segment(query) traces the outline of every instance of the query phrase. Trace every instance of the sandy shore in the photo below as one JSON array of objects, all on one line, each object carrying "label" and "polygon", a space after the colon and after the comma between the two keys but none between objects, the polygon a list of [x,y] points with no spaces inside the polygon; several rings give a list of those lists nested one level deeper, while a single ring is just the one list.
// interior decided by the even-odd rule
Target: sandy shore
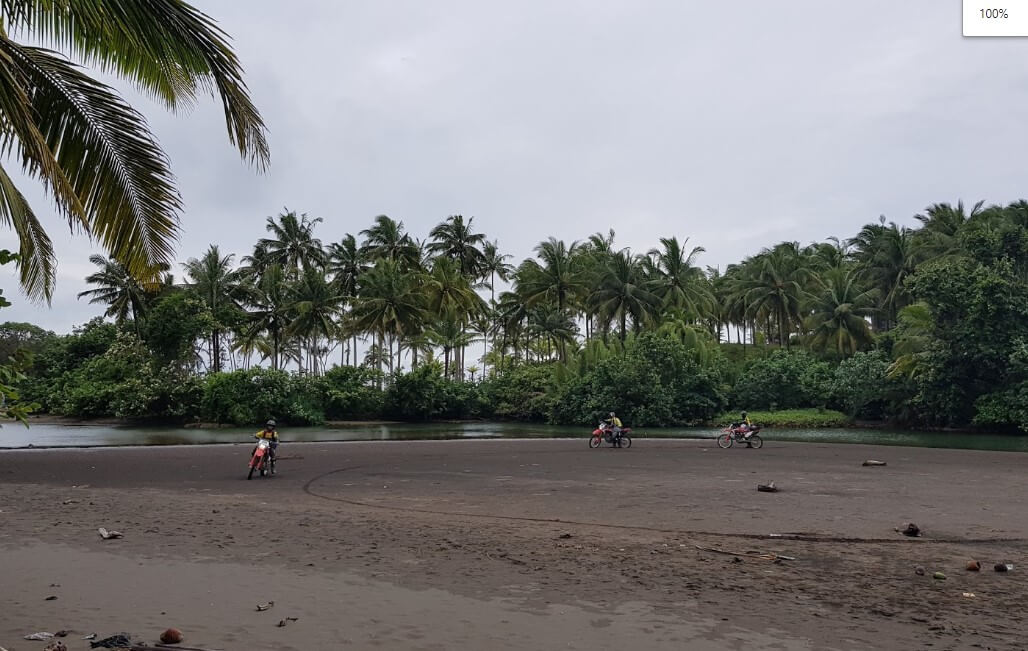
[{"label": "sandy shore", "polygon": [[[278,476],[245,481],[246,446],[0,451],[0,646],[12,651],[45,647],[22,639],[26,633],[66,629],[68,649],[89,649],[82,635],[125,632],[152,644],[167,625],[183,629],[188,646],[206,649],[808,649],[1024,649],[1028,632],[1023,605],[1028,599],[1028,515],[1022,454],[846,445],[768,443],[763,450],[718,450],[710,441],[639,440],[631,450],[587,449],[584,440],[470,441],[283,444]],[[912,520],[926,535],[908,540],[893,529]],[[95,532],[101,526],[125,533],[119,540],[102,541]],[[757,493],[755,484],[774,479],[780,493]],[[999,561],[1016,565],[1012,574],[991,571]],[[965,571],[970,558],[980,559],[986,572]],[[887,467],[862,467],[862,460],[887,460]],[[275,607],[259,613],[254,606],[270,601]]]}]

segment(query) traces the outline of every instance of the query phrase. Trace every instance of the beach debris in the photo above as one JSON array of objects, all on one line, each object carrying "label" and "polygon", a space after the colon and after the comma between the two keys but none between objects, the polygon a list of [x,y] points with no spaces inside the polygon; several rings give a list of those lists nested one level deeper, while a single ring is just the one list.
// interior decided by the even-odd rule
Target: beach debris
[{"label": "beach debris", "polygon": [[66,630],[60,630],[55,633],[54,636],[58,638],[62,638],[67,637],[70,633],[70,631]]},{"label": "beach debris", "polygon": [[921,534],[921,530],[916,524],[912,523],[907,523],[901,528],[896,528],[895,530],[909,537],[919,537]]},{"label": "beach debris", "polygon": [[284,627],[291,622],[295,622],[299,620],[295,617],[287,617],[279,621],[279,623],[275,626],[280,627]]},{"label": "beach debris", "polygon": [[51,601],[56,600],[59,598],[55,595],[51,595],[45,598],[46,601]]},{"label": "beach debris", "polygon": [[81,639],[84,640],[92,640],[96,639],[97,635],[95,632],[82,637]]},{"label": "beach debris", "polygon": [[89,644],[91,648],[120,648],[129,647],[132,645],[131,636],[125,633],[120,633]]},{"label": "beach debris", "polygon": [[115,539],[123,537],[123,533],[116,531],[109,531],[105,528],[101,527],[98,528],[98,532],[102,539],[107,540],[111,539]]},{"label": "beach debris", "polygon": [[54,633],[44,632],[38,632],[31,634],[23,636],[25,640],[34,641],[44,641],[49,640],[54,637]]},{"label": "beach debris", "polygon": [[779,490],[775,485],[774,481],[770,481],[766,484],[758,484],[757,490],[761,492],[776,492]]},{"label": "beach debris", "polygon": [[1008,572],[1014,570],[1014,565],[1009,563],[1001,563],[994,566],[994,570],[997,572]]},{"label": "beach debris", "polygon": [[916,566],[914,570],[916,574],[920,576],[924,576],[926,572],[925,568],[922,566]]},{"label": "beach debris", "polygon": [[963,591],[962,596],[966,598],[976,598],[976,595],[972,592],[964,592]]},{"label": "beach debris", "polygon": [[179,644],[183,639],[183,635],[181,631],[175,628],[169,628],[162,632],[159,638],[162,643],[167,644]]},{"label": "beach debris", "polygon": [[44,647],[43,651],[68,651],[67,647],[62,641],[54,640]]},{"label": "beach debris", "polygon": [[270,600],[267,604],[258,604],[255,609],[259,612],[265,611],[273,607],[275,602]]},{"label": "beach debris", "polygon": [[936,580],[946,580],[946,575],[943,573],[938,571],[933,573],[932,577]]},{"label": "beach debris", "polygon": [[972,571],[977,572],[981,570],[981,563],[976,560],[969,560],[966,565],[966,571]]},{"label": "beach debris", "polygon": [[885,466],[888,464],[884,461],[872,460],[865,460],[862,465],[866,467],[867,466]]},{"label": "beach debris", "polygon": [[561,533],[558,537],[558,538],[563,539],[568,539],[572,538],[572,534],[567,532],[563,533]]}]

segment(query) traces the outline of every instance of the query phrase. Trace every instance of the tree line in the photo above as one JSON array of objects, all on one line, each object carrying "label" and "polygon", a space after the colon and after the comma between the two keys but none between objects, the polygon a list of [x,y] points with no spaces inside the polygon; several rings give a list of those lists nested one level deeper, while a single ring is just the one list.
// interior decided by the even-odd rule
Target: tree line
[{"label": "tree line", "polygon": [[[1011,427],[1026,421],[1028,314],[1028,202],[1003,206],[933,204],[915,218],[915,228],[881,220],[864,225],[853,237],[808,244],[781,242],[722,270],[697,265],[703,249],[671,235],[644,253],[618,247],[613,231],[570,242],[550,238],[538,244],[533,256],[517,264],[462,215],[451,215],[418,240],[398,221],[379,215],[367,229],[325,245],[316,235],[319,219],[289,211],[267,219],[266,233],[238,263],[215,245],[183,265],[181,282],[167,268],[162,282],[143,285],[116,259],[93,256],[97,268],[83,297],[104,307],[106,315],[154,355],[156,364],[191,376],[250,371],[255,364],[320,379],[334,366],[374,371],[362,377],[379,391],[393,390],[398,378],[438,366],[443,383],[498,386],[506,381],[522,403],[539,420],[584,422],[608,400],[614,409],[632,381],[663,387],[676,398],[640,397],[635,410],[653,424],[696,421],[738,404],[778,408],[835,406],[855,417],[887,418],[915,425]],[[607,382],[622,388],[601,399],[600,371]],[[676,365],[678,378],[659,367]],[[464,415],[490,411],[471,406]]]}]

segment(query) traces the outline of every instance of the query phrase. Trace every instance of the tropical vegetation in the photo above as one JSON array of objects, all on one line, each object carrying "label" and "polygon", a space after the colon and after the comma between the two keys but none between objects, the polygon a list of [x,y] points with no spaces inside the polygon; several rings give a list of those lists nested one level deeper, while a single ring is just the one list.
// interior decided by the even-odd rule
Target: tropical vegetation
[{"label": "tropical vegetation", "polygon": [[933,204],[908,227],[881,219],[862,227],[852,238],[776,244],[721,270],[698,266],[703,250],[672,234],[644,253],[618,247],[613,231],[570,242],[547,237],[518,265],[478,228],[475,219],[452,214],[418,240],[401,221],[380,214],[367,228],[330,243],[319,239],[322,219],[287,210],[266,220],[266,234],[240,259],[214,245],[177,269],[164,268],[159,282],[139,284],[116,257],[96,257],[87,297],[104,314],[70,335],[26,336],[26,324],[7,324],[0,332],[0,347],[14,331],[33,356],[17,388],[52,414],[249,423],[273,416],[296,424],[359,418],[495,418],[586,425],[611,409],[638,427],[717,421],[728,410],[838,410],[846,419],[889,420],[912,426],[1017,429],[1028,419],[1028,202],[1005,206]]}]

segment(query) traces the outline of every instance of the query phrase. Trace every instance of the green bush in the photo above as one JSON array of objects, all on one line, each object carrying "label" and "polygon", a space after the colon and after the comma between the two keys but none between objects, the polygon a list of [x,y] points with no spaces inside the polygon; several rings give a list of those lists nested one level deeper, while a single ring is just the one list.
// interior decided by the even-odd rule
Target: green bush
[{"label": "green bush", "polygon": [[625,423],[635,426],[666,426],[692,424],[711,418],[725,406],[721,374],[722,359],[717,355],[708,365],[700,366],[690,348],[670,337],[658,334],[645,334],[629,342],[623,354],[602,360],[593,369],[572,378],[561,388],[551,410],[550,421],[557,424],[590,425],[614,410]]},{"label": "green bush", "polygon": [[201,419],[221,423],[231,423],[239,425],[252,425],[261,423],[270,418],[299,425],[320,423],[324,421],[317,381],[295,378],[285,371],[259,368],[207,375],[205,382]]},{"label": "green bush", "polygon": [[853,418],[877,420],[885,418],[889,412],[889,395],[895,392],[895,383],[887,377],[890,361],[883,351],[859,352],[853,356],[844,360],[836,367],[832,381],[832,406],[837,407]]},{"label": "green bush", "polygon": [[384,392],[378,388],[378,382],[381,376],[381,372],[365,367],[337,366],[331,369],[321,378],[325,398],[324,407],[327,418],[336,420],[377,418],[381,416],[384,404]]},{"label": "green bush", "polygon": [[505,420],[536,422],[545,422],[554,404],[557,388],[554,378],[554,366],[550,364],[521,364],[514,366],[510,366],[484,380],[479,386],[482,403],[480,415]]},{"label": "green bush", "polygon": [[773,410],[825,406],[832,395],[834,378],[832,368],[829,364],[802,350],[790,351],[778,350],[764,358],[755,360],[748,365],[738,380],[731,401],[740,408]]}]

